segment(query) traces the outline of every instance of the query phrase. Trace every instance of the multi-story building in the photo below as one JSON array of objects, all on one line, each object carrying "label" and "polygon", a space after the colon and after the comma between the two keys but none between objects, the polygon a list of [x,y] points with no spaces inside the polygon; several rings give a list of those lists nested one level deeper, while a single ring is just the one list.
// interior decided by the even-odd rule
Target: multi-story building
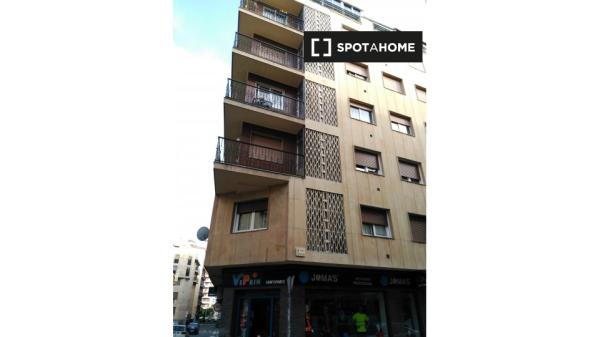
[{"label": "multi-story building", "polygon": [[206,252],[206,244],[189,240],[176,243],[173,246],[174,250],[173,271],[173,321],[184,321],[188,318],[194,318],[201,305],[200,299],[202,295],[201,290],[201,274],[204,269],[203,263]]},{"label": "multi-story building", "polygon": [[349,63],[303,63],[303,31],[392,30],[389,26],[364,17],[357,6],[343,1],[243,0],[238,11],[238,30],[233,38],[232,66],[224,101],[224,135],[218,141],[214,166],[215,196],[206,261],[206,267],[216,288],[221,316],[220,335],[241,337],[272,336],[425,336],[425,174],[426,85],[423,64]]},{"label": "multi-story building", "polygon": [[202,309],[212,308],[216,302],[216,296],[211,291],[215,288],[210,278],[206,269],[204,269],[201,278],[201,286],[200,305]]}]

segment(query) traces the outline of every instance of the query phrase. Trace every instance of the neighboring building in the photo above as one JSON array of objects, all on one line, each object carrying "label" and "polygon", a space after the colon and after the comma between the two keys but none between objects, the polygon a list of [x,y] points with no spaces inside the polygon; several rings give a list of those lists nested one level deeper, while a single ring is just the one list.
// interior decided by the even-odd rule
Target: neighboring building
[{"label": "neighboring building", "polygon": [[201,282],[201,294],[200,305],[202,309],[212,308],[216,302],[216,295],[213,294],[212,291],[215,288],[205,268],[202,273]]},{"label": "neighboring building", "polygon": [[302,44],[304,30],[391,30],[390,26],[362,17],[360,8],[343,1],[243,0],[238,11],[238,29],[234,41],[231,73],[224,99],[224,138],[219,138],[214,166],[215,196],[206,261],[206,267],[217,290],[217,309],[221,314],[220,336],[250,337],[343,335],[392,336],[425,336],[425,182],[426,84],[423,64],[347,63],[303,63]]},{"label": "neighboring building", "polygon": [[201,291],[201,273],[204,269],[203,263],[206,252],[206,244],[191,240],[177,243],[173,245],[174,250],[173,271],[173,320],[178,321],[183,321],[188,317],[194,318],[200,305]]}]

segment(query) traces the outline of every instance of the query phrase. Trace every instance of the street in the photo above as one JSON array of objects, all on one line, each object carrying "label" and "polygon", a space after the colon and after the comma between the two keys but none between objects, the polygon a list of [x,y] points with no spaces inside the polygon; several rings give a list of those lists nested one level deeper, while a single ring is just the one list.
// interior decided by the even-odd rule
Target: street
[{"label": "street", "polygon": [[200,324],[199,327],[199,334],[195,335],[191,335],[189,336],[196,337],[214,337],[218,336],[218,331],[215,325],[215,324],[210,323],[212,324]]}]

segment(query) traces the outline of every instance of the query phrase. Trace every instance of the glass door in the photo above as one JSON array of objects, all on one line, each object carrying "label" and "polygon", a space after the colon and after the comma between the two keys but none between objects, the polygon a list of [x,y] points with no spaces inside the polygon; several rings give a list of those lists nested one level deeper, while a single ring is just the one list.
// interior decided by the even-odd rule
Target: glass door
[{"label": "glass door", "polygon": [[246,293],[238,296],[237,303],[236,314],[234,318],[236,337],[277,337],[279,334],[278,328],[279,312],[279,296],[274,294],[256,294]]}]

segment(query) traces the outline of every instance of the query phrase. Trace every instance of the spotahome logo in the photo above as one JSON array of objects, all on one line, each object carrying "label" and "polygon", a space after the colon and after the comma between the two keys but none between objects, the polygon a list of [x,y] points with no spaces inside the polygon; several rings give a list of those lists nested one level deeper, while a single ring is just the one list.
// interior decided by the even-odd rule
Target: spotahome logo
[{"label": "spotahome logo", "polygon": [[341,32],[305,31],[304,36],[304,62],[422,62],[422,52],[423,46],[421,31],[397,31],[383,32],[379,31],[367,32]]}]

